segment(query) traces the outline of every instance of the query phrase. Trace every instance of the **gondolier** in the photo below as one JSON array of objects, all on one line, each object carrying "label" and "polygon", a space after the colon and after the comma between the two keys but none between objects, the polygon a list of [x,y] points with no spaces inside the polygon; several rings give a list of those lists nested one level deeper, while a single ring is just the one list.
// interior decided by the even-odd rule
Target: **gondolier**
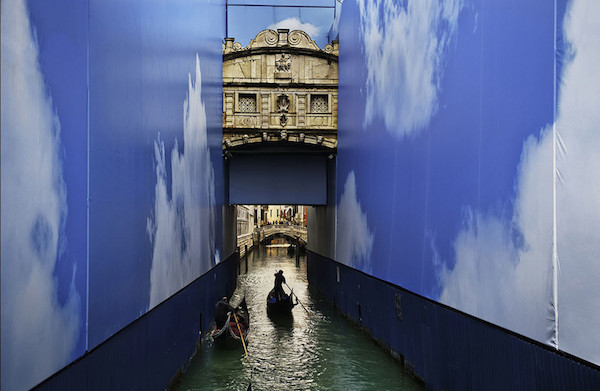
[{"label": "gondolier", "polygon": [[287,285],[282,269],[273,275],[275,276],[274,287],[269,293],[267,297],[267,311],[269,314],[284,313],[290,314],[292,309],[297,303],[294,303],[293,299],[294,295],[292,290],[288,296],[283,289],[283,284]]},{"label": "gondolier", "polygon": [[282,286],[286,281],[282,270],[279,270],[278,272],[274,274],[275,277],[274,286],[275,295],[278,301],[282,299],[286,296]]},{"label": "gondolier", "polygon": [[235,309],[230,305],[226,297],[223,297],[215,306],[215,326],[210,334],[214,340],[224,340],[228,338],[228,336],[236,340],[240,340],[244,338],[248,332],[250,319],[245,299],[245,296],[239,305]]},{"label": "gondolier", "polygon": [[227,297],[223,297],[220,301],[215,304],[215,320],[216,326],[219,330],[224,326],[228,318],[228,313],[234,311],[233,307],[228,303]]}]

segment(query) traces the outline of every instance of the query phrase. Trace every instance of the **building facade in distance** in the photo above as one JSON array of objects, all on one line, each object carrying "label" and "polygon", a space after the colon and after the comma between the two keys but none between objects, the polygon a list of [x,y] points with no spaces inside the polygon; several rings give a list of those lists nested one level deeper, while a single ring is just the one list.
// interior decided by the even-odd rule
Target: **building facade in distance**
[{"label": "building facade in distance", "polygon": [[280,29],[262,31],[245,47],[231,38],[226,38],[223,47],[223,146],[224,150],[256,144],[269,145],[293,144],[308,147],[312,145],[334,150],[337,146],[338,66],[339,45],[336,40],[322,50],[304,31]]}]

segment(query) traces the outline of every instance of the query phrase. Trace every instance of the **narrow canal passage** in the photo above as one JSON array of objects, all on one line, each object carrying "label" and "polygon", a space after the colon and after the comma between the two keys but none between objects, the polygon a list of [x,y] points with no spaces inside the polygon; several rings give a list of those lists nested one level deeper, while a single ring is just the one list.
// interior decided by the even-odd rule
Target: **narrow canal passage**
[{"label": "narrow canal passage", "polygon": [[[271,245],[250,253],[247,260],[248,269],[246,273],[246,260],[242,258],[236,291],[230,301],[236,306],[245,294],[250,317],[250,330],[246,340],[249,357],[247,361],[240,342],[229,341],[227,345],[215,344],[207,337],[176,390],[246,390],[251,380],[253,391],[302,390],[420,390],[424,389],[403,371],[400,365],[381,349],[370,339],[333,310],[330,306],[308,291],[305,256],[301,257],[298,267],[293,253],[289,254],[286,245]],[[266,298],[274,283],[274,273],[282,269],[287,283],[305,306],[308,311],[297,305],[293,310],[293,318],[273,319],[266,314]]]}]

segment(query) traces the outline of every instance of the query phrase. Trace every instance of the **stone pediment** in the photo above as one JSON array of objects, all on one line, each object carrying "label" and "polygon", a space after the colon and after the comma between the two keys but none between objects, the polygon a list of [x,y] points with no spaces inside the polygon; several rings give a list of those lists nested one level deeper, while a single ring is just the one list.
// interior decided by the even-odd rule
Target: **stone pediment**
[{"label": "stone pediment", "polygon": [[332,54],[337,56],[338,52],[337,48],[330,44],[326,45],[324,49],[319,48],[317,44],[310,37],[306,32],[299,30],[294,30],[290,32],[288,29],[278,29],[277,31],[268,29],[261,31],[245,48],[238,42],[234,42],[234,38],[226,38],[223,47],[223,55],[236,52],[278,48],[287,49],[301,49]]}]

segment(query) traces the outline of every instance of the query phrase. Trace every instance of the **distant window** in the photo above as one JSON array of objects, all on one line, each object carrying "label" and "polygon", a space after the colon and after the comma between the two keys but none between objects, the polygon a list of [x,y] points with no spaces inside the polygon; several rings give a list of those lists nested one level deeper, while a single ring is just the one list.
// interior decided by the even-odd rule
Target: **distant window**
[{"label": "distant window", "polygon": [[239,111],[242,112],[257,112],[256,98],[256,94],[240,94],[239,97]]},{"label": "distant window", "polygon": [[311,95],[311,113],[327,113],[328,111],[328,99],[327,95]]}]

